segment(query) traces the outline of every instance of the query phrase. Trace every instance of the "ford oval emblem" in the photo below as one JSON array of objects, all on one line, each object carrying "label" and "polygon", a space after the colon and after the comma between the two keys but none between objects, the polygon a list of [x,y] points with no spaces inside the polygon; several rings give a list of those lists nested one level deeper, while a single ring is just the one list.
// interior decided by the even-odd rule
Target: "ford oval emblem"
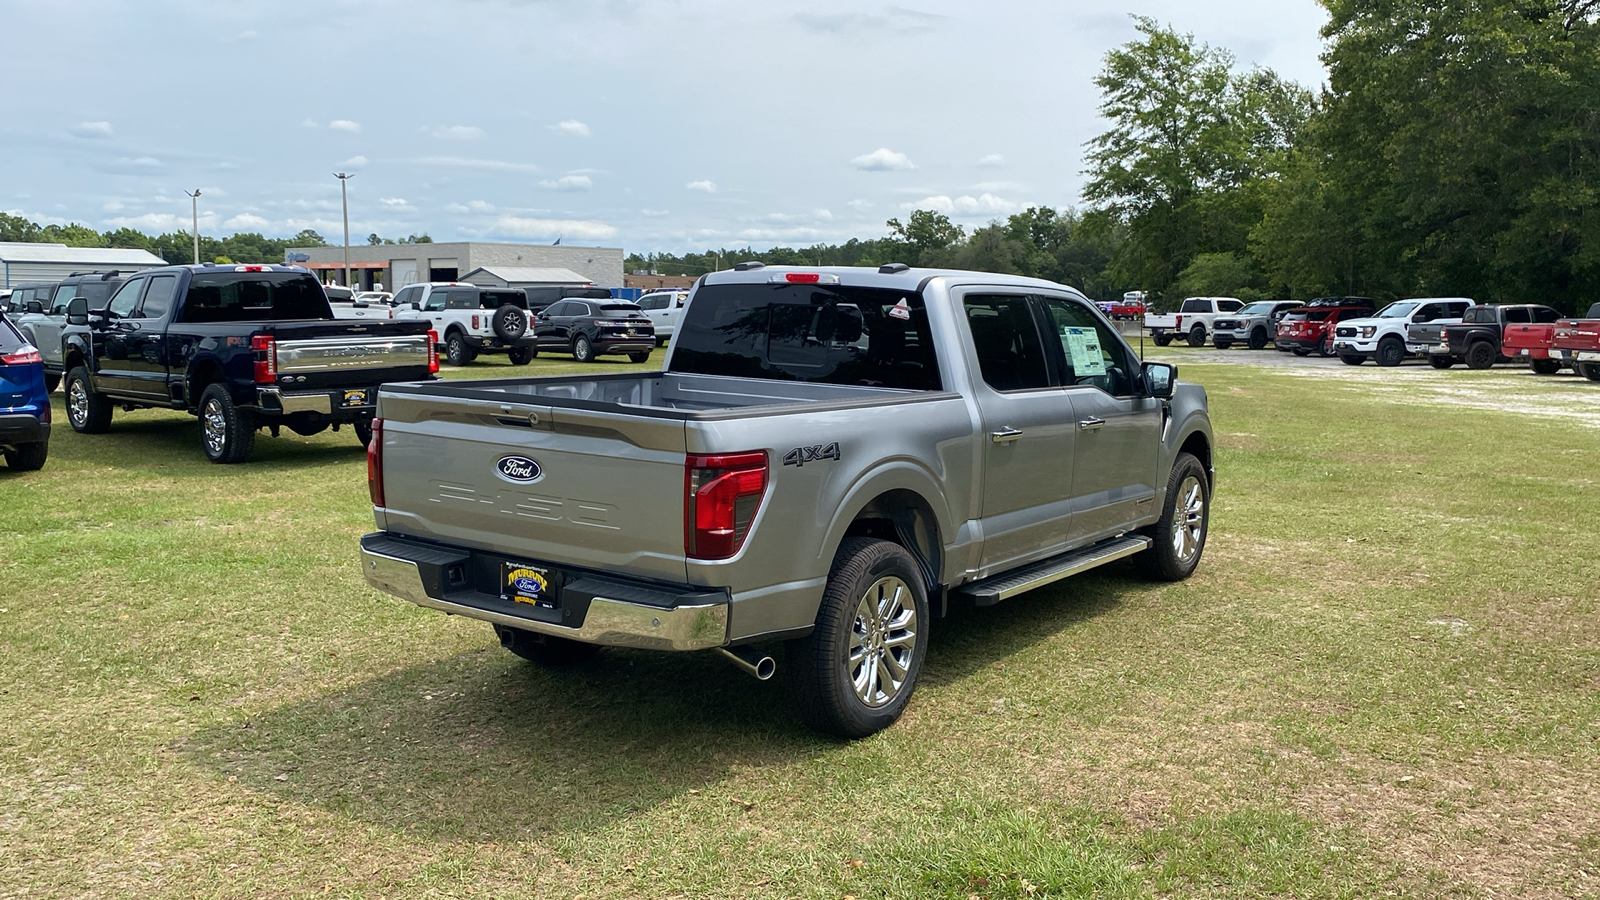
[{"label": "ford oval emblem", "polygon": [[508,456],[500,459],[497,465],[497,470],[502,477],[512,481],[525,483],[534,481],[541,477],[542,469],[537,462],[529,458],[521,456]]}]

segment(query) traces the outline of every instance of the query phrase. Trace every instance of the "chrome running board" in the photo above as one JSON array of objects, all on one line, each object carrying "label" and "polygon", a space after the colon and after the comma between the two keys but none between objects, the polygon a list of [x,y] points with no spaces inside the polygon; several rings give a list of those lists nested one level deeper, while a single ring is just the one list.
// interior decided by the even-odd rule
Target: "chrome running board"
[{"label": "chrome running board", "polygon": [[955,592],[971,599],[975,606],[987,606],[1145,550],[1153,541],[1146,536],[1125,535],[1023,567],[962,586]]}]

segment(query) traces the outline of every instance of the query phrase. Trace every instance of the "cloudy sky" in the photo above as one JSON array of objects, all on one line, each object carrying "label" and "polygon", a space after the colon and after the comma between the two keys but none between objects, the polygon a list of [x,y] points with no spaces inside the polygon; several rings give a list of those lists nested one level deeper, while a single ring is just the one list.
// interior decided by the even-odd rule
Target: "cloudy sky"
[{"label": "cloudy sky", "polygon": [[41,222],[79,221],[101,229],[129,226],[154,233],[190,227],[189,190],[200,189],[201,231],[288,235],[310,226],[336,242],[341,234],[338,171],[356,175],[349,183],[352,240],[425,232],[437,239],[554,241],[672,252],[727,246],[805,245],[884,235],[884,220],[926,207],[973,227],[1033,205],[1079,204],[1085,142],[1101,130],[1093,80],[1106,50],[1135,37],[1129,12],[1149,15],[1308,86],[1323,82],[1318,30],[1326,18],[1313,0],[985,0],[902,0],[903,6],[841,0],[316,0],[119,0],[0,0],[6,74],[0,99],[0,209]]}]

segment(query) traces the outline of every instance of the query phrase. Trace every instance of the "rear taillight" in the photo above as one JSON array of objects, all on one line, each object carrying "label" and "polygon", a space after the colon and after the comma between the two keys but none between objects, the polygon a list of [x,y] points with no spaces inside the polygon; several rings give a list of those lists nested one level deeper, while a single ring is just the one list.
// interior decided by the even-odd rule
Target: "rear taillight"
[{"label": "rear taillight", "polygon": [[42,358],[38,350],[30,345],[24,345],[12,353],[0,355],[0,365],[19,365],[38,364],[42,362]]},{"label": "rear taillight", "polygon": [[376,507],[385,507],[382,461],[382,437],[383,419],[375,417],[371,421],[371,432],[372,436],[367,449],[367,465],[369,492],[372,504]]},{"label": "rear taillight", "polygon": [[761,504],[767,483],[768,458],[764,450],[734,454],[708,455],[691,454],[686,457],[685,502],[685,551],[688,558],[710,560],[730,558],[738,553]]},{"label": "rear taillight", "polygon": [[256,335],[251,338],[251,346],[254,356],[254,379],[257,384],[271,384],[276,382],[278,369],[276,355],[275,338],[270,335]]},{"label": "rear taillight", "polygon": [[471,317],[471,328],[477,331],[480,327],[480,316],[474,313]]},{"label": "rear taillight", "polygon": [[435,374],[439,372],[440,368],[438,353],[438,333],[434,330],[430,329],[427,333],[428,357],[428,369],[430,374]]}]

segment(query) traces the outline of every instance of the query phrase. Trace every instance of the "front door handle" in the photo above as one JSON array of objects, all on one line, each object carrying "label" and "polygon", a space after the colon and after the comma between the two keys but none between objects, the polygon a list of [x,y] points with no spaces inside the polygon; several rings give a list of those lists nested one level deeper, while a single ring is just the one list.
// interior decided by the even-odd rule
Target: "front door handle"
[{"label": "front door handle", "polygon": [[1000,430],[991,433],[991,438],[992,442],[997,444],[1010,442],[1018,440],[1022,436],[1023,432],[1009,427],[1005,427]]},{"label": "front door handle", "polygon": [[1101,429],[1105,424],[1105,420],[1093,416],[1078,421],[1078,426],[1081,431],[1091,431]]}]

